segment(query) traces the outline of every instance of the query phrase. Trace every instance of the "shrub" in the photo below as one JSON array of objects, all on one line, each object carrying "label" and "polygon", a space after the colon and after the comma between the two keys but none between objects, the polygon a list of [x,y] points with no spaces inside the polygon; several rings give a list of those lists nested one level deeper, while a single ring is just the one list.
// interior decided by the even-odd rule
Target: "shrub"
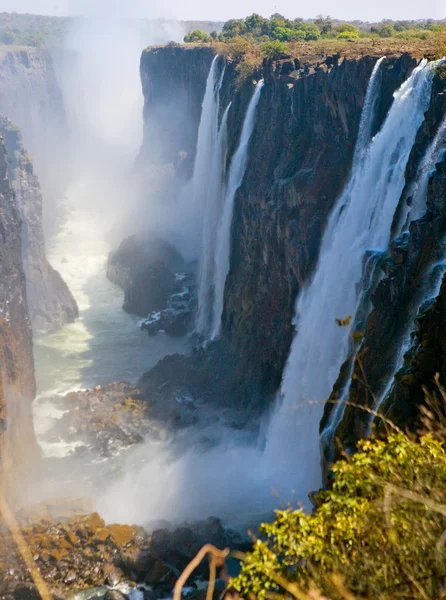
[{"label": "shrub", "polygon": [[356,32],[352,31],[341,31],[343,32],[339,32],[336,38],[340,40],[354,40],[359,39],[359,33],[357,30]]},{"label": "shrub", "polygon": [[225,51],[228,56],[233,59],[238,61],[242,59],[246,54],[250,53],[253,49],[253,45],[246,39],[240,36],[238,36],[231,39],[226,45]]},{"label": "shrub", "polygon": [[358,29],[353,25],[348,23],[345,23],[335,28],[335,30],[338,34],[341,33],[347,32],[358,33]]},{"label": "shrub", "polygon": [[267,42],[262,45],[261,48],[262,53],[265,58],[273,60],[278,60],[289,56],[289,50],[288,46],[284,43],[277,40]]},{"label": "shrub", "polygon": [[209,42],[211,38],[210,37],[209,35],[204,32],[200,30],[194,30],[186,35],[184,38],[184,42],[186,43],[201,42]]},{"label": "shrub", "polygon": [[317,507],[313,515],[290,509],[277,511],[275,522],[261,525],[262,539],[258,539],[242,566],[239,576],[232,580],[233,587],[246,598],[251,597],[264,598],[268,595],[281,592],[283,583],[308,591],[315,583],[324,594],[338,597],[333,582],[334,573],[354,595],[372,598],[441,598],[446,572],[446,556],[444,540],[446,527],[446,454],[442,445],[432,434],[425,435],[417,442],[400,433],[392,433],[386,441],[360,441],[359,452],[347,461],[340,461],[333,466],[334,477],[332,489],[318,493],[316,499]]}]

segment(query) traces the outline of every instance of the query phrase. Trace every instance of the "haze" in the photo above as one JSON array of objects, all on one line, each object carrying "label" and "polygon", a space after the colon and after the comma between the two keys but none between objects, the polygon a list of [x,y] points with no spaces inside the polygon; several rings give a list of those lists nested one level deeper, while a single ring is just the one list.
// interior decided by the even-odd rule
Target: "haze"
[{"label": "haze", "polygon": [[339,0],[335,5],[329,0],[321,0],[317,3],[297,3],[293,0],[227,0],[223,3],[209,2],[202,0],[190,0],[186,3],[179,0],[165,0],[161,3],[150,0],[132,0],[126,3],[121,0],[111,0],[107,2],[93,0],[0,0],[0,10],[5,11],[28,12],[37,14],[62,15],[106,13],[116,16],[156,18],[160,17],[193,20],[225,20],[236,17],[243,17],[255,12],[268,16],[277,11],[288,17],[300,16],[308,19],[320,13],[348,20],[358,19],[372,21],[378,21],[384,18],[398,19],[403,18],[407,19],[430,18],[441,19],[446,17],[444,2],[440,0],[427,0],[422,4],[414,1],[394,0],[390,3],[386,0],[365,3],[354,0]]}]

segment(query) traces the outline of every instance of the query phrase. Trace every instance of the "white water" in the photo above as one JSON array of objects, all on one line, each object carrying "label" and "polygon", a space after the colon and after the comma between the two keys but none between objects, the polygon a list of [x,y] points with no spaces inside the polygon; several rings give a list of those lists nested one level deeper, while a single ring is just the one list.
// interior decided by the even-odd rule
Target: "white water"
[{"label": "white water", "polygon": [[59,208],[64,211],[65,215],[58,231],[48,242],[48,257],[51,263],[61,274],[79,305],[80,317],[75,323],[65,326],[63,330],[35,339],[35,354],[38,395],[34,403],[34,423],[39,442],[46,456],[62,456],[74,448],[55,436],[49,442],[45,437],[66,409],[63,397],[69,391],[125,380],[134,382],[146,371],[152,367],[166,354],[186,351],[187,346],[184,341],[161,335],[150,337],[138,328],[138,318],[127,314],[122,310],[123,292],[106,278],[106,265],[108,253],[111,248],[106,236],[113,223],[113,217],[93,208],[96,196],[101,190],[101,185],[96,186],[88,182],[73,185]]},{"label": "white water", "polygon": [[[282,402],[273,415],[268,433],[264,459],[284,473],[293,473],[298,468],[294,483],[299,491],[303,493],[320,485],[318,428],[324,406],[348,353],[351,327],[338,327],[336,320],[355,315],[361,299],[361,291],[358,285],[362,278],[364,258],[368,250],[385,250],[389,244],[392,219],[404,186],[404,172],[411,149],[428,104],[433,73],[432,65],[423,60],[394,96],[394,101],[381,130],[373,139],[366,151],[357,150],[350,180],[331,215],[323,240],[317,268],[311,283],[301,291],[296,304],[296,334],[285,371],[281,390]],[[363,120],[371,117],[366,113]]]},{"label": "white water", "polygon": [[436,164],[440,159],[440,154],[446,150],[446,116],[442,122],[432,142],[429,146],[418,168],[416,180],[408,194],[411,198],[411,204],[407,210],[406,225],[405,230],[408,230],[408,225],[412,222],[422,217],[426,211],[426,201],[429,181]]},{"label": "white water", "polygon": [[[230,105],[225,110],[220,127],[218,129],[218,119],[220,103],[219,96],[225,69],[223,69],[217,83],[215,84],[217,56],[212,65],[208,80],[200,126],[201,135],[198,140],[196,162],[192,183],[194,190],[198,190],[199,203],[195,208],[195,215],[201,215],[204,211],[204,219],[202,220],[200,262],[199,267],[198,306],[196,329],[199,334],[207,336],[211,314],[211,301],[214,266],[216,232],[223,202],[223,183],[227,136],[227,121]],[[206,187],[199,178],[203,176],[202,167],[210,170],[205,174]],[[205,106],[212,101],[212,110],[205,110]]]},{"label": "white water", "polygon": [[223,309],[225,281],[229,270],[230,248],[230,237],[232,220],[235,196],[242,183],[246,169],[248,154],[249,144],[254,127],[256,110],[264,83],[263,79],[257,83],[252,99],[248,106],[242,130],[239,146],[233,157],[230,168],[223,209],[218,230],[215,257],[214,292],[214,298],[212,316],[212,339],[219,336]]},{"label": "white water", "polygon": [[[403,367],[405,354],[409,350],[413,331],[413,319],[427,301],[437,298],[446,269],[446,252],[444,248],[445,240],[437,250],[444,257],[428,267],[422,287],[423,293],[418,299],[411,311],[411,317],[408,321],[408,326],[402,337],[394,365],[387,384],[376,402],[375,410],[378,410],[393,386],[396,373]],[[441,155],[446,151],[446,118],[445,116],[432,142],[427,149],[418,169],[416,179],[408,194],[411,198],[411,205],[407,207],[405,231],[409,230],[410,223],[422,217],[425,213],[429,181],[435,169],[436,163],[441,159]]]}]

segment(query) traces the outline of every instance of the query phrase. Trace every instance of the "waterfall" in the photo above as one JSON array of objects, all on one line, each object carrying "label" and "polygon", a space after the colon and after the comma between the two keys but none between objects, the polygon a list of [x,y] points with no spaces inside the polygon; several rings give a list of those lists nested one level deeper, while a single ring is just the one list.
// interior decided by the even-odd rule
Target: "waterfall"
[{"label": "waterfall", "polygon": [[406,214],[406,222],[403,230],[407,231],[411,222],[420,218],[426,213],[426,203],[429,180],[435,167],[435,165],[440,159],[440,155],[446,148],[446,116],[442,122],[433,140],[426,151],[420,164],[414,184],[410,188],[407,197],[410,197],[410,206],[407,207]]},{"label": "waterfall", "polygon": [[[387,385],[377,399],[375,409],[378,410],[392,388],[396,373],[403,367],[405,354],[410,348],[413,329],[413,320],[425,304],[438,296],[446,269],[446,240],[443,240],[438,249],[441,259],[429,265],[424,277],[424,282],[421,288],[423,293],[418,298],[413,307],[400,343],[394,366],[389,376]],[[421,218],[425,213],[429,181],[437,162],[441,159],[441,155],[446,151],[446,117],[445,115],[433,140],[427,149],[418,168],[416,178],[407,195],[412,199],[406,211],[406,221],[403,231],[407,233],[411,222]]]},{"label": "waterfall", "polygon": [[198,309],[196,325],[196,329],[199,334],[205,335],[209,328],[211,304],[210,292],[212,277],[212,264],[214,252],[217,206],[221,203],[224,150],[222,144],[225,137],[225,122],[219,129],[218,125],[220,104],[219,96],[225,68],[218,77],[218,55],[213,60],[207,80],[198,135],[197,148],[193,175],[190,188],[192,199],[192,209],[201,237],[198,253],[200,257],[198,291]]},{"label": "waterfall", "polygon": [[223,208],[217,236],[215,259],[214,294],[212,329],[212,340],[219,336],[223,306],[225,281],[229,270],[230,246],[230,236],[235,196],[242,183],[247,164],[249,144],[254,127],[256,110],[264,83],[261,79],[257,84],[252,98],[249,104],[245,118],[238,148],[233,157],[231,163]]},{"label": "waterfall", "polygon": [[[336,320],[356,316],[362,299],[361,283],[365,258],[373,251],[385,251],[389,245],[392,220],[405,183],[404,174],[409,155],[429,102],[434,64],[423,60],[394,95],[394,100],[382,128],[365,148],[357,147],[350,178],[333,211],[323,237],[318,264],[311,282],[301,290],[296,302],[295,323],[297,332],[292,344],[281,387],[281,402],[272,417],[266,441],[265,458],[278,472],[291,473],[299,469],[298,491],[315,489],[320,483],[318,427],[325,403],[338,376],[340,368],[349,354],[351,335],[354,331],[354,318],[347,326],[339,327]],[[366,101],[360,131],[372,129],[365,121],[373,117],[373,103]],[[368,85],[373,91],[377,70]],[[338,420],[340,410],[333,412],[333,419]],[[365,137],[358,144],[366,142]]]}]

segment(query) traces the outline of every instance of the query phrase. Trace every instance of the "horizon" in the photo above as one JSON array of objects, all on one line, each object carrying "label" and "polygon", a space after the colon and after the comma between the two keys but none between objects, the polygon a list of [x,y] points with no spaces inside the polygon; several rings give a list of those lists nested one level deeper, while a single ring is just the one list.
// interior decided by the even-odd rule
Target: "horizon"
[{"label": "horizon", "polygon": [[[301,17],[307,19],[315,18],[319,14],[327,14],[333,18],[348,21],[378,22],[385,19],[398,20],[423,20],[428,19],[441,20],[446,19],[444,4],[438,0],[428,0],[424,3],[423,16],[418,3],[399,0],[392,2],[391,9],[385,0],[379,0],[369,7],[350,0],[341,0],[337,5],[336,15],[331,13],[333,6],[329,0],[321,0],[317,10],[311,9],[311,15],[308,6],[300,7],[290,0],[228,0],[224,6],[211,8],[201,0],[191,0],[187,6],[178,3],[178,0],[166,0],[163,7],[151,6],[151,2],[144,0],[135,0],[126,6],[121,6],[119,0],[112,0],[105,4],[102,0],[98,0],[93,4],[85,0],[25,0],[0,0],[0,11],[5,12],[43,16],[76,17],[99,17],[103,16],[120,18],[163,19],[179,21],[215,21],[224,22],[233,18],[243,18],[255,12],[267,17],[276,12],[288,18]],[[209,13],[199,14],[208,9]]]}]

